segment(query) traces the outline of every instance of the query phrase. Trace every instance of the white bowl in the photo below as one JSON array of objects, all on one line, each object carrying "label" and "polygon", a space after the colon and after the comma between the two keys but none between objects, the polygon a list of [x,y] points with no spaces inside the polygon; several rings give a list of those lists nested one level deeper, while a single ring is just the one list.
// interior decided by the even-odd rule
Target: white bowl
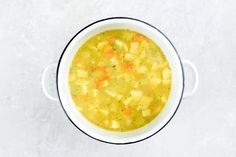
[{"label": "white bowl", "polygon": [[[152,136],[158,132],[167,125],[172,118],[176,112],[178,108],[183,96],[184,86],[184,73],[182,63],[178,54],[172,43],[170,41],[162,32],[153,26],[143,21],[131,18],[123,17],[116,17],[99,20],[87,26],[78,32],[69,42],[65,48],[60,58],[57,68],[57,72],[56,76],[57,80],[57,86],[58,96],[62,106],[67,116],[74,125],[81,131],[87,135],[97,140],[108,143],[117,144],[126,144],[138,142],[148,138]],[[145,35],[151,39],[160,46],[170,65],[172,72],[172,87],[170,93],[170,95],[164,108],[162,111],[156,118],[146,125],[138,129],[126,132],[115,132],[106,130],[98,127],[89,121],[77,110],[70,94],[68,82],[68,75],[71,63],[73,59],[75,54],[81,45],[87,40],[96,34],[110,29],[128,29],[133,30]],[[192,64],[192,69],[196,72],[195,68]],[[191,94],[195,93],[192,90]],[[197,85],[195,82],[195,88]]]}]

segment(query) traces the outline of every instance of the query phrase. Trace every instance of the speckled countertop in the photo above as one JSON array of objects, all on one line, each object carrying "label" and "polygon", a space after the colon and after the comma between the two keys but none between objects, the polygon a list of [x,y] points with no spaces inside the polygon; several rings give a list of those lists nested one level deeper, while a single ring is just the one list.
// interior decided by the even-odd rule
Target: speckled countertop
[{"label": "speckled countertop", "polygon": [[[236,0],[185,0],[179,1],[173,0],[131,0],[127,1],[91,0],[28,0],[0,0],[0,125],[0,157],[44,157],[87,156],[91,157],[104,156],[124,157],[129,156],[158,156],[171,157],[175,156],[186,157],[207,157],[211,156],[218,157],[226,156],[231,157],[236,157],[236,47]],[[200,82],[198,91],[193,97],[183,100],[177,114],[168,126],[152,138],[137,144],[122,146],[109,145],[91,139],[80,132],[69,122],[59,104],[46,98],[41,89],[41,76],[43,68],[50,63],[58,60],[64,47],[68,41],[79,29],[96,20],[113,16],[128,16],[142,19],[154,25],[163,31],[172,41],[178,50],[182,58],[189,59],[197,66],[200,76]]]}]

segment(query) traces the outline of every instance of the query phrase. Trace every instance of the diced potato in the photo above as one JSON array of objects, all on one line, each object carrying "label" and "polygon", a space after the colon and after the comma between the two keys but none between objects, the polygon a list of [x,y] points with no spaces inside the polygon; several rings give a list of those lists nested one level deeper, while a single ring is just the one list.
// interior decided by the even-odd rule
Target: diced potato
[{"label": "diced potato", "polygon": [[80,78],[86,78],[88,76],[88,72],[84,71],[85,70],[78,69],[77,72],[77,76]]},{"label": "diced potato", "polygon": [[80,86],[87,85],[89,84],[89,81],[88,80],[80,79],[76,79],[75,82],[76,85],[82,85]]},{"label": "diced potato", "polygon": [[107,84],[109,84],[107,80],[105,81],[103,81],[103,86],[105,87],[109,85]]},{"label": "diced potato", "polygon": [[120,47],[123,47],[124,43],[125,42],[121,42],[123,41],[117,39],[116,41],[115,39],[115,44]]},{"label": "diced potato", "polygon": [[135,57],[133,54],[127,53],[126,53],[124,57],[124,59],[128,61],[132,61]]},{"label": "diced potato", "polygon": [[116,97],[118,101],[122,99],[123,96],[120,94],[116,94]]},{"label": "diced potato", "polygon": [[126,44],[120,40],[117,39],[115,42],[116,45],[120,47],[124,48],[125,51],[128,51],[128,48]]},{"label": "diced potato", "polygon": [[151,83],[155,86],[159,85],[161,83],[161,79],[156,77],[151,79]]},{"label": "diced potato", "polygon": [[137,109],[140,110],[140,109],[144,110],[144,109],[148,108],[153,99],[152,97],[144,96],[143,96],[140,101],[139,103],[140,103]]},{"label": "diced potato", "polygon": [[123,102],[126,106],[131,102],[133,98],[131,97],[128,98],[123,101]]},{"label": "diced potato", "polygon": [[130,93],[132,96],[134,100],[138,100],[142,97],[143,93],[142,91],[137,90],[134,90],[130,91]]},{"label": "diced potato", "polygon": [[151,70],[154,71],[152,70],[157,70],[158,66],[158,65],[155,61],[152,65]]},{"label": "diced potato", "polygon": [[98,49],[100,49],[100,50],[107,44],[109,43],[106,41],[102,41],[104,42],[99,42],[97,45]]},{"label": "diced potato", "polygon": [[132,42],[130,46],[130,53],[133,53],[134,54],[138,52],[138,48],[139,44],[138,42]]},{"label": "diced potato", "polygon": [[131,125],[132,121],[132,119],[126,119],[126,125],[129,125],[127,126]]},{"label": "diced potato", "polygon": [[82,94],[86,95],[88,93],[88,89],[86,85],[85,85],[81,86],[82,91],[81,89],[82,93]]},{"label": "diced potato", "polygon": [[120,123],[117,121],[116,120],[112,120],[112,126],[111,127],[115,129],[120,127]]},{"label": "diced potato", "polygon": [[144,66],[140,66],[137,68],[137,72],[140,73],[145,73],[146,71],[146,67]]},{"label": "diced potato", "polygon": [[145,117],[150,116],[151,113],[149,109],[144,110],[142,112],[142,116]]},{"label": "diced potato", "polygon": [[119,64],[118,63],[117,59],[114,57],[110,59],[112,67],[114,65],[115,65]]},{"label": "diced potato", "polygon": [[161,101],[165,103],[167,100],[167,98],[163,96],[161,97]]},{"label": "diced potato", "polygon": [[98,90],[97,89],[93,89],[93,96],[96,97],[98,92]]},{"label": "diced potato", "polygon": [[104,115],[107,116],[109,113],[109,111],[104,109],[100,109],[99,111]]},{"label": "diced potato", "polygon": [[165,68],[162,72],[163,79],[171,79],[171,72],[169,68]]},{"label": "diced potato", "polygon": [[141,100],[141,103],[146,104],[150,104],[153,99],[152,97],[144,96],[143,96]]},{"label": "diced potato", "polygon": [[115,97],[116,95],[116,93],[112,91],[108,90],[105,90],[106,93],[112,97]]}]

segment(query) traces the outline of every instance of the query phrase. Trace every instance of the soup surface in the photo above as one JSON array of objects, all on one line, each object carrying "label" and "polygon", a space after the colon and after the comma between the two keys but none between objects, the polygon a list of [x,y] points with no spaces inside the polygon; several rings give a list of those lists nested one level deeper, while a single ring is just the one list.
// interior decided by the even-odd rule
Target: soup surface
[{"label": "soup surface", "polygon": [[166,58],[159,46],[150,39],[145,36],[134,31],[123,29],[116,29],[103,32],[92,37],[83,44],[78,50],[71,64],[69,75],[69,85],[72,98],[78,110],[90,121],[94,124],[102,128],[114,131],[127,131],[139,128],[145,125],[154,119],[162,110],[168,98],[171,87],[171,70]]}]

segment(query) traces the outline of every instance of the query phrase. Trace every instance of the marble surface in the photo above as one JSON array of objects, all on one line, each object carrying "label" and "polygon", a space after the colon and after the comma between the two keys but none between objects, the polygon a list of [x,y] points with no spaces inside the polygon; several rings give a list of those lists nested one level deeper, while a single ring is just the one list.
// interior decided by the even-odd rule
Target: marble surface
[{"label": "marble surface", "polygon": [[[236,0],[184,0],[180,1],[170,0],[131,0],[127,1],[93,0],[12,0],[0,0],[0,125],[0,157],[44,157],[85,156],[91,157],[104,156],[124,157],[129,156],[153,156],[207,157],[211,156],[218,157],[226,156],[231,157],[236,157],[236,53],[235,49],[236,41]],[[148,140],[136,144],[120,146],[105,144],[89,138],[76,129],[68,120],[59,104],[46,98],[41,88],[41,76],[43,68],[50,63],[58,60],[64,47],[68,41],[79,29],[96,20],[113,16],[128,16],[142,19],[154,25],[163,31],[172,41],[178,50],[182,58],[188,59],[197,65],[200,76],[200,82],[198,90],[194,96],[183,101],[175,117],[164,130]]]}]

